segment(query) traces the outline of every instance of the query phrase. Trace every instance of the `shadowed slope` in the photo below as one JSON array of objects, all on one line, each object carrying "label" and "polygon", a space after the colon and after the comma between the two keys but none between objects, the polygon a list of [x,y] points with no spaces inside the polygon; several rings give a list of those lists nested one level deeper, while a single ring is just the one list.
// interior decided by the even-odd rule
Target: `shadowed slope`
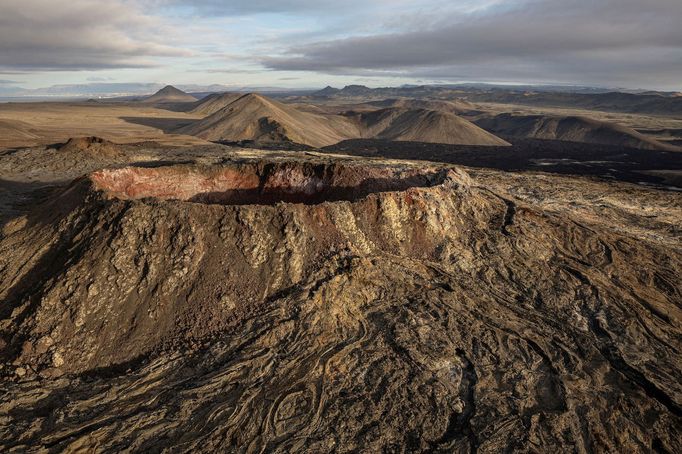
[{"label": "shadowed slope", "polygon": [[231,93],[214,93],[203,98],[195,102],[194,107],[189,112],[195,114],[210,115],[222,109],[243,96],[241,93]]},{"label": "shadowed slope", "polygon": [[493,133],[513,137],[546,139],[615,145],[654,150],[673,151],[681,151],[679,147],[663,143],[648,137],[630,128],[612,123],[600,121],[580,116],[517,115],[505,113],[492,117],[479,118],[475,123],[479,126]]},{"label": "shadowed slope", "polygon": [[396,108],[390,108],[360,115],[359,119],[365,138],[374,138],[395,141],[408,141],[466,145],[490,145],[503,146],[509,144],[505,141],[482,129],[469,121],[447,112],[421,109],[411,110]]},{"label": "shadowed slope", "polygon": [[353,127],[344,118],[335,116],[324,116],[298,110],[290,106],[256,94],[247,94],[202,120],[190,126],[181,129],[180,132],[196,136],[213,141],[237,141],[244,140],[265,141],[290,141],[318,147],[334,144],[353,134]]}]

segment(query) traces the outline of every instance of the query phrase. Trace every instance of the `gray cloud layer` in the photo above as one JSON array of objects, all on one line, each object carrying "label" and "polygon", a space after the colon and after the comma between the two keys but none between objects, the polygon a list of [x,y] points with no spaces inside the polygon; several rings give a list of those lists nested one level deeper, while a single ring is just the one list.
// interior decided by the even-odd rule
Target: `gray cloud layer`
[{"label": "gray cloud layer", "polygon": [[550,79],[556,81],[616,83],[650,82],[656,84],[678,83],[682,72],[682,27],[679,22],[682,12],[682,0],[603,0],[598,2],[587,0],[570,0],[562,1],[536,0],[527,2],[523,7],[495,15],[491,14],[471,20],[449,22],[446,17],[436,26],[427,30],[346,39],[291,47],[288,56],[264,59],[264,64],[271,69],[315,71],[336,74],[380,74],[386,71],[407,76],[484,78],[502,80],[537,80]]},{"label": "gray cloud layer", "polygon": [[[190,57],[184,67],[200,65],[208,75],[207,64],[217,68],[230,59],[234,73],[251,71],[260,64],[267,70],[311,72],[358,77],[404,77],[413,79],[545,82],[680,88],[682,71],[682,0],[345,0],[43,0],[0,0],[0,74],[17,74],[43,71],[139,68],[168,64],[165,69],[172,74],[174,69],[163,57]],[[218,57],[235,53],[238,57]],[[196,49],[192,55],[185,48]]]},{"label": "gray cloud layer", "polygon": [[131,3],[124,0],[93,1],[89,0],[2,0],[0,11],[0,70],[58,70],[91,69],[150,66],[153,62],[147,57],[183,55],[183,51],[163,44],[162,25],[156,18],[144,14]]},{"label": "gray cloud layer", "polygon": [[[151,4],[181,6],[200,14],[211,15],[243,15],[267,13],[271,14],[276,13],[298,14],[303,13],[309,14],[322,13],[360,7],[367,4],[367,0],[245,0],[196,0],[192,1],[182,0],[148,0]],[[390,0],[374,0],[374,3],[390,5]],[[394,2],[400,2],[403,0],[395,0]]]}]

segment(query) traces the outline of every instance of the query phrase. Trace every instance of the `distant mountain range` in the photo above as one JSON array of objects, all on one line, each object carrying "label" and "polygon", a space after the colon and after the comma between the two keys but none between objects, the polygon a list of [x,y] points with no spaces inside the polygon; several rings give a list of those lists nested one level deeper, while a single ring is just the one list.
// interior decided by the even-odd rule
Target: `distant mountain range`
[{"label": "distant mountain range", "polygon": [[316,96],[322,97],[343,96],[363,96],[377,94],[429,92],[435,92],[451,90],[460,90],[464,92],[482,92],[499,91],[523,93],[527,92],[550,93],[597,94],[601,94],[614,92],[632,94],[648,94],[669,97],[674,97],[682,95],[680,92],[666,92],[650,90],[637,89],[560,85],[504,85],[481,83],[463,83],[461,84],[440,84],[418,85],[407,84],[396,87],[371,88],[363,85],[348,85],[340,89],[329,86],[312,94]]},{"label": "distant mountain range", "polygon": [[[610,90],[601,88],[558,86],[513,86],[478,84],[432,85],[405,85],[397,87],[372,88],[362,85],[349,85],[342,88],[326,87],[321,90],[296,90],[273,87],[239,87],[216,84],[210,85],[199,85],[176,85],[181,90],[199,99],[211,94],[228,92],[237,93],[261,92],[276,97],[302,97],[301,101],[310,100],[333,99],[346,100],[354,102],[403,98],[448,100],[457,99],[475,103],[487,102],[545,107],[558,107],[645,114],[682,116],[682,93],[668,92],[625,90]],[[31,90],[0,83],[0,100],[26,100],[107,98],[136,99],[148,96],[163,88],[165,84],[151,83],[90,83],[86,84],[59,85]]]},{"label": "distant mountain range", "polygon": [[470,85],[436,85],[371,88],[360,85],[350,85],[340,89],[327,87],[308,96],[313,100],[332,99],[354,102],[395,98],[436,99],[458,99],[475,103],[493,103],[547,107],[571,108],[644,114],[667,115],[682,115],[682,94],[677,92],[664,92],[644,91],[637,93],[610,90],[594,89],[586,87],[575,87],[571,90],[566,87],[556,87],[552,90],[545,86],[540,87],[512,86],[498,86],[479,84]]},{"label": "distant mountain range", "polygon": [[[150,95],[163,88],[167,84],[157,83],[90,83],[86,84],[68,84],[56,85],[44,88],[30,89],[9,85],[0,85],[0,97],[9,98],[107,98]],[[179,84],[175,86],[187,93],[204,93],[204,94],[229,91],[234,92],[294,92],[297,90],[291,90],[275,87],[238,86],[230,86],[218,84],[209,85]]]},{"label": "distant mountain range", "polygon": [[[468,83],[464,84],[430,85],[404,85],[397,87],[371,88],[363,85],[349,85],[342,88],[327,87],[321,90],[307,89],[291,89],[279,87],[260,86],[230,86],[219,84],[206,85],[192,84],[177,84],[176,87],[186,92],[194,94],[205,94],[223,92],[258,92],[267,93],[309,95],[316,97],[412,97],[437,96],[440,92],[457,91],[474,94],[507,93],[541,93],[602,94],[612,92],[669,97],[680,96],[680,93],[578,86],[552,85],[498,85],[479,83]],[[150,95],[167,85],[162,83],[118,83],[94,82],[83,84],[61,84],[43,88],[29,89],[10,84],[0,84],[0,97],[7,98],[106,98]]]}]

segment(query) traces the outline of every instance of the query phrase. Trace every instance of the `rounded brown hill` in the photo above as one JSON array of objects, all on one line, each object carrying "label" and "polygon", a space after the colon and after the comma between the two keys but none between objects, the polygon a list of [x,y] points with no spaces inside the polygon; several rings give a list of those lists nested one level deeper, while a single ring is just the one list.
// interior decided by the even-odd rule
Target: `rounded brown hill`
[{"label": "rounded brown hill", "polygon": [[447,144],[468,145],[509,146],[509,143],[472,123],[452,113],[438,110],[391,108],[370,112],[357,115],[347,114],[353,119],[359,123],[363,138],[373,138],[394,141],[404,141]]},{"label": "rounded brown hill", "polygon": [[236,141],[249,140],[267,142],[290,141],[316,147],[331,145],[354,135],[353,128],[344,118],[336,116],[326,116],[300,111],[293,107],[257,94],[246,94],[211,115],[196,123],[180,129],[179,132],[214,141]]},{"label": "rounded brown hill", "polygon": [[512,137],[531,138],[593,143],[623,146],[634,148],[668,151],[679,151],[681,148],[655,140],[625,126],[580,116],[521,115],[505,113],[491,117],[485,117],[476,121],[477,125],[484,129],[493,133]]},{"label": "rounded brown hill", "polygon": [[361,138],[376,138],[388,140],[470,145],[508,145],[508,143],[468,121],[449,112],[419,109],[414,110],[398,108],[383,109],[375,112],[336,115],[300,110],[295,107],[255,94],[249,94],[241,97],[204,119],[182,128],[178,132],[197,136],[210,141],[237,141],[248,140],[260,142],[281,142],[288,141],[318,147],[333,145],[343,140]]}]

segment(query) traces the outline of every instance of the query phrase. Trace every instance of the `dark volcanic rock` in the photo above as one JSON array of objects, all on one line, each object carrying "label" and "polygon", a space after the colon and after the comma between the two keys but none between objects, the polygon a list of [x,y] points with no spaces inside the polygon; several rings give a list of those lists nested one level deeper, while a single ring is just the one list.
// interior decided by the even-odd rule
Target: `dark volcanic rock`
[{"label": "dark volcanic rock", "polygon": [[105,139],[93,136],[91,137],[83,137],[71,138],[66,142],[57,146],[58,150],[63,153],[68,153],[74,155],[82,155],[81,158],[110,158],[121,157],[124,153],[119,145]]},{"label": "dark volcanic rock", "polygon": [[[566,208],[567,201],[542,198],[528,183],[512,195],[499,189],[500,172],[484,185],[458,169],[434,165],[269,161],[215,166],[103,169],[73,183],[67,190],[15,227],[0,242],[0,314],[5,378],[0,403],[0,446],[5,452],[72,451],[291,452],[424,451],[451,452],[679,452],[682,409],[680,341],[682,249],[673,220],[682,210],[678,199],[666,198],[660,203],[658,227],[643,228],[634,214],[611,207],[597,217]],[[602,192],[599,204],[614,203]],[[593,195],[600,187],[583,187]]]}]

